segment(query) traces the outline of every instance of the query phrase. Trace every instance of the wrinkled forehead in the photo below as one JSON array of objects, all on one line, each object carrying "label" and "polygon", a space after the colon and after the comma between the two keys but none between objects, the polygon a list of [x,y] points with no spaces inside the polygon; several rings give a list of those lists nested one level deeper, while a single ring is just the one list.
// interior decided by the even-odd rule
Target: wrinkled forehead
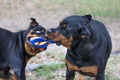
[{"label": "wrinkled forehead", "polygon": [[68,17],[62,20],[61,23],[66,24],[72,24],[76,25],[74,24],[79,25],[77,24],[81,25],[85,25],[86,23],[84,19],[80,17],[75,17],[77,16],[73,17],[75,16],[71,17]]},{"label": "wrinkled forehead", "polygon": [[76,23],[85,24],[86,23],[82,17],[80,16],[69,16],[71,17],[66,17],[65,20],[64,18],[62,22],[65,23]]},{"label": "wrinkled forehead", "polygon": [[[66,28],[66,30],[68,30],[68,31],[75,31],[83,27],[86,25],[85,21],[82,19],[81,18],[76,18],[76,17],[69,17],[69,18],[66,18],[63,21],[62,20],[60,24],[61,26],[66,25],[65,29]],[[61,24],[62,24],[62,25]]]}]

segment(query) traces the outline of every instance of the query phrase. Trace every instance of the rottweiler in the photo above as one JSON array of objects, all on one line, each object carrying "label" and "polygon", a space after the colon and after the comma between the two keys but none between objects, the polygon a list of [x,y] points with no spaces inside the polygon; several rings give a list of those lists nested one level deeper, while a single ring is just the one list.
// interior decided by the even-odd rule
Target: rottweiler
[{"label": "rottweiler", "polygon": [[[36,21],[36,19],[32,18],[31,17],[31,21],[30,25],[27,30],[25,30],[17,32],[12,32],[8,30],[0,28],[0,45],[1,43],[0,48],[0,80],[26,80],[25,75],[25,69],[27,62],[31,57],[36,55],[37,53],[41,52],[41,50],[33,46],[29,43],[28,44],[28,40],[34,37],[38,37],[39,36],[44,37],[45,35],[46,29],[40,25]],[[13,70],[14,74],[9,73],[11,68]]]},{"label": "rottweiler", "polygon": [[76,15],[69,16],[63,19],[58,26],[59,27],[49,29],[47,32],[46,36],[50,39],[56,42],[57,43],[61,44],[68,49],[67,50],[66,58],[65,60],[67,69],[66,74],[66,80],[74,80],[76,70],[80,75],[79,80],[83,80],[85,75],[86,76],[94,77],[95,80],[105,80],[105,72],[106,64],[110,55],[112,47],[112,44],[110,36],[104,24],[99,21],[92,19],[92,17],[89,13],[88,15],[82,15],[84,16]]}]

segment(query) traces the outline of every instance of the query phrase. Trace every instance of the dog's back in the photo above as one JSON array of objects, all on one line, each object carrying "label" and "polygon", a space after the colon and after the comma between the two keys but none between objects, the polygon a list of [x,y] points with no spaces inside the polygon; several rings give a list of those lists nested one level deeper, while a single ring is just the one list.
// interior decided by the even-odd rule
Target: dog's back
[{"label": "dog's back", "polygon": [[11,38],[13,34],[13,33],[5,29],[0,28],[0,54],[4,51],[5,51],[7,47],[9,44]]},{"label": "dog's back", "polygon": [[91,20],[90,25],[90,26],[93,31],[93,35],[94,39],[99,39],[97,40],[99,43],[99,45],[102,45],[100,47],[105,49],[106,52],[104,52],[108,54],[106,55],[110,55],[112,47],[111,37],[110,36],[104,24],[96,20]]}]

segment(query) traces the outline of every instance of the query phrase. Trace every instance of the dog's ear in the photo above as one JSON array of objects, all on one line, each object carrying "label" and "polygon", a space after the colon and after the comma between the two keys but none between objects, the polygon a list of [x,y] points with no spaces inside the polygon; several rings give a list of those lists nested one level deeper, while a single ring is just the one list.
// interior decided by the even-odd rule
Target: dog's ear
[{"label": "dog's ear", "polygon": [[84,28],[80,28],[79,31],[80,38],[84,39],[88,39],[90,36],[90,32],[87,28],[83,27]]},{"label": "dog's ear", "polygon": [[38,25],[39,25],[35,18],[30,18],[31,20],[30,26],[33,27],[37,26]]},{"label": "dog's ear", "polygon": [[67,27],[67,23],[63,21],[60,21],[60,26],[63,26],[61,27],[66,28]]},{"label": "dog's ear", "polygon": [[88,14],[89,15],[86,15],[82,16],[84,20],[88,23],[91,21],[92,17],[92,16]]}]

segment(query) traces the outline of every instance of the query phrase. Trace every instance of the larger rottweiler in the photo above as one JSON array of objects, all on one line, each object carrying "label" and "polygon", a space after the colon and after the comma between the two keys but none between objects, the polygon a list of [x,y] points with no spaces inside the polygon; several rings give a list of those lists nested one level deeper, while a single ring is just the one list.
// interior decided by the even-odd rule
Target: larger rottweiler
[{"label": "larger rottweiler", "polygon": [[[25,67],[28,60],[33,56],[40,52],[41,52],[41,51],[30,44],[29,45],[28,40],[34,37],[38,37],[39,36],[44,37],[46,29],[44,28],[38,24],[34,18],[31,18],[32,22],[31,21],[30,26],[27,30],[16,32],[13,33],[13,32],[0,28],[0,80],[2,79],[3,80],[26,80],[25,75]],[[15,75],[13,75],[8,71],[11,69],[13,70]]]},{"label": "larger rottweiler", "polygon": [[[104,25],[100,22],[96,20],[93,20],[91,15],[78,16],[76,14],[75,16],[71,16],[67,17],[61,21],[58,27],[56,28],[49,29],[47,33],[47,37],[60,44],[60,43],[67,48],[66,61],[65,59],[67,68],[66,75],[66,80],[74,80],[75,73],[76,71],[80,73],[80,75],[94,76],[96,79],[97,80],[105,80],[105,70],[106,64],[108,60],[109,56],[111,52],[112,45],[111,43],[111,39],[109,34]],[[83,80],[82,76],[81,78],[80,76],[79,80]]]}]

